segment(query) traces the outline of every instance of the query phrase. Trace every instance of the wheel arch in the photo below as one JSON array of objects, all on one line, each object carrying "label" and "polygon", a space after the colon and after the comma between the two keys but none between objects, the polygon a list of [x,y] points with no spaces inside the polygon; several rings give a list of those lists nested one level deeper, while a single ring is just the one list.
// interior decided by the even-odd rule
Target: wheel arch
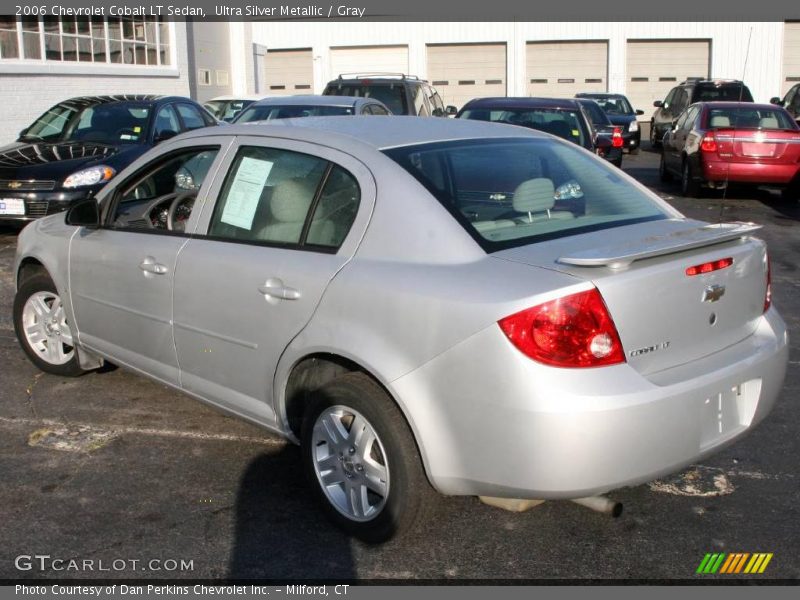
[{"label": "wheel arch", "polygon": [[20,285],[35,275],[40,273],[44,273],[53,278],[41,260],[32,256],[27,256],[21,260],[16,271],[15,289],[19,289]]}]

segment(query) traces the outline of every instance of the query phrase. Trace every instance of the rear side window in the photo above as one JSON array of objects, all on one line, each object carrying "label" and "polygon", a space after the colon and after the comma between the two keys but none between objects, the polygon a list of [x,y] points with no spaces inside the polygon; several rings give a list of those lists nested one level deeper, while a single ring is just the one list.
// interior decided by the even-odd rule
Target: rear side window
[{"label": "rear side window", "polygon": [[394,83],[378,84],[373,83],[369,84],[353,84],[331,85],[325,90],[325,95],[365,97],[372,98],[381,102],[394,114],[408,114],[408,110],[406,100],[405,88],[402,83]]},{"label": "rear side window", "polygon": [[573,145],[546,139],[518,139],[465,140],[391,149],[384,152],[421,183],[481,245],[488,252],[524,245],[534,242],[635,223],[667,218],[667,213],[646,193],[628,181],[614,168]]},{"label": "rear side window", "polygon": [[334,250],[340,246],[352,224],[359,204],[359,189],[353,177],[345,170],[319,157],[275,148],[245,147],[239,151],[228,174],[217,202],[208,232],[210,236],[223,239],[283,246],[309,246]]}]

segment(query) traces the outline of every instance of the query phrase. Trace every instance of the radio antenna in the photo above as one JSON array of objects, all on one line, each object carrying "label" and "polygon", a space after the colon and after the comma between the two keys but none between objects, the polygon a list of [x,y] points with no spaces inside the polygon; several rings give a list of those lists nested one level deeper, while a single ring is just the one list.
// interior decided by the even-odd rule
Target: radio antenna
[{"label": "radio antenna", "polygon": [[[740,81],[739,104],[743,99],[744,83],[749,56],[750,45],[753,29],[751,25],[749,32],[747,45],[741,80]],[[719,220],[720,225],[723,222],[725,201],[729,184],[731,165],[730,159],[727,164],[725,184],[720,205]],[[735,146],[740,107],[737,107],[733,112],[733,121],[732,154],[731,159],[735,151]]]}]

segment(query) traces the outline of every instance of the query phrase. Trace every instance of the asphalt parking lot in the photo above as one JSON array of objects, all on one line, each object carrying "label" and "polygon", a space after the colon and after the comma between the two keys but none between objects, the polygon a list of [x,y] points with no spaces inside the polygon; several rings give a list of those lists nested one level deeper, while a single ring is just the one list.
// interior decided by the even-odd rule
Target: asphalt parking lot
[{"label": "asphalt parking lot", "polygon": [[[789,325],[792,349],[785,387],[773,414],[743,441],[670,480],[616,491],[611,496],[625,504],[623,516],[615,520],[568,502],[549,502],[519,515],[486,506],[474,498],[440,498],[424,533],[376,548],[353,542],[331,527],[313,503],[300,469],[297,449],[250,425],[226,417],[168,388],[116,368],[70,380],[42,374],[26,359],[14,336],[11,319],[16,231],[0,229],[0,519],[3,543],[0,547],[0,579],[125,577],[129,578],[406,579],[691,578],[706,552],[770,552],[775,554],[762,578],[800,579],[800,271],[800,202],[789,203],[766,191],[730,189],[723,207],[720,193],[706,200],[677,197],[678,186],[661,184],[657,177],[658,155],[646,149],[637,156],[625,156],[624,170],[655,190],[687,215],[708,220],[743,220],[760,222],[772,256],[774,302]],[[102,561],[106,568],[126,563],[123,569],[81,571],[44,569],[16,558],[22,555],[48,555],[53,558]],[[192,569],[173,571],[170,560],[191,562]]]}]

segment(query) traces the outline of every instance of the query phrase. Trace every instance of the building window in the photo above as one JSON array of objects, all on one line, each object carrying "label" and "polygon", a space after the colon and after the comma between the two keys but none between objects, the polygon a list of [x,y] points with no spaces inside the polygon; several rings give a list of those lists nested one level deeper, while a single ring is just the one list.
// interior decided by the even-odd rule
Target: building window
[{"label": "building window", "polygon": [[202,86],[211,86],[211,71],[208,69],[198,69],[198,84]]},{"label": "building window", "polygon": [[15,59],[19,61],[92,63],[97,64],[122,64],[142,66],[169,66],[171,62],[169,25],[160,17],[125,17],[121,18],[83,17],[18,17],[4,16],[0,18],[0,59]]},{"label": "building window", "polygon": [[215,70],[216,84],[218,86],[229,86],[229,74],[227,70]]}]

